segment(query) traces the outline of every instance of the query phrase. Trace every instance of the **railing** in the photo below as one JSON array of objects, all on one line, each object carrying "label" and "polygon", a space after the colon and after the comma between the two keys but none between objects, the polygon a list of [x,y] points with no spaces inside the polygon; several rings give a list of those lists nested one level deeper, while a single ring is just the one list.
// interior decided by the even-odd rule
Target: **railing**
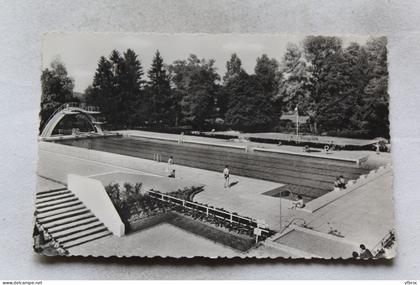
[{"label": "railing", "polygon": [[270,230],[261,225],[255,220],[251,218],[241,216],[225,210],[215,208],[211,206],[204,205],[199,203],[189,201],[178,198],[162,193],[152,190],[147,190],[150,196],[159,200],[177,205],[188,209],[200,211],[208,216],[211,215],[224,219],[228,220],[232,223],[244,224],[244,225],[261,230],[261,232],[265,234],[269,234]]}]

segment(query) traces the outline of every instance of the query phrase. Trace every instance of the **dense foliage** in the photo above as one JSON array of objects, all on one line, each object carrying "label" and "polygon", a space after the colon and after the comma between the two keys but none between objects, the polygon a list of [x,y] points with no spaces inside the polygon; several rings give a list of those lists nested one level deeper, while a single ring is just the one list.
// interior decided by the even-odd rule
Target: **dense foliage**
[{"label": "dense foliage", "polygon": [[[226,71],[222,79],[215,67],[213,59],[201,59],[192,54],[186,60],[177,60],[171,64],[166,64],[162,55],[157,51],[144,79],[143,67],[137,54],[129,49],[122,55],[115,49],[108,58],[102,56],[99,60],[92,84],[85,92],[85,99],[88,104],[100,106],[110,129],[123,128],[142,128],[168,130],[172,128],[189,127],[196,130],[229,129],[252,132],[282,130],[279,120],[282,113],[291,112],[297,109],[300,115],[307,115],[310,119],[307,129],[312,133],[365,138],[382,137],[389,138],[388,104],[389,106],[386,38],[372,38],[364,44],[352,43],[344,45],[341,39],[336,37],[308,36],[300,44],[289,44],[283,58],[279,61],[264,54],[257,59],[253,74],[248,74],[242,67],[241,59],[234,53],[226,64]],[[42,77],[41,127],[54,109],[62,103],[73,99],[73,83],[62,64],[53,63],[52,68],[44,70]]]},{"label": "dense foliage", "polygon": [[41,101],[40,122],[39,131],[41,132],[44,126],[47,122],[50,117],[54,112],[58,108],[63,104],[69,102],[78,101],[78,99],[73,96],[73,92],[74,84],[73,79],[69,77],[66,69],[64,65],[60,60],[56,59],[51,63],[50,67],[43,70],[41,77],[41,86],[42,90]]}]

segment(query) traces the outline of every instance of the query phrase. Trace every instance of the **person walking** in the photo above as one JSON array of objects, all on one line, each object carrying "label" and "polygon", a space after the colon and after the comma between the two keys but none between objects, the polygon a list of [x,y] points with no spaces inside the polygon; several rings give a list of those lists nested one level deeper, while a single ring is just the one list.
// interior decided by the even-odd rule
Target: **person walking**
[{"label": "person walking", "polygon": [[230,180],[229,175],[230,177],[230,171],[228,165],[226,165],[223,171],[224,181],[224,188],[229,188],[230,186]]},{"label": "person walking", "polygon": [[173,156],[170,156],[168,160],[167,165],[165,171],[165,172],[170,174],[171,175],[175,170],[173,164],[174,166],[174,163]]}]

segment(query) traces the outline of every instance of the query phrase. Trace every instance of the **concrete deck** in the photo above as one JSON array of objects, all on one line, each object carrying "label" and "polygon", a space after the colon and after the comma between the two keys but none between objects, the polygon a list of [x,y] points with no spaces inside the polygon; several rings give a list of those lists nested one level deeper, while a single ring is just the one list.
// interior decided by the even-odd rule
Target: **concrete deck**
[{"label": "concrete deck", "polygon": [[[338,137],[324,136],[303,135],[299,135],[299,140],[302,141],[320,143],[328,143],[332,141],[337,145],[350,145],[361,146],[373,144],[379,141],[375,139],[359,139]],[[266,133],[241,133],[240,135],[247,137],[267,139],[290,140],[295,140],[297,135],[293,134],[268,132]],[[213,134],[227,135],[231,134],[235,134],[235,132],[231,132],[214,132]]]},{"label": "concrete deck", "polygon": [[[323,150],[307,153],[303,152],[303,148],[301,147],[286,145],[277,145],[265,143],[261,143],[238,141],[225,140],[223,139],[183,135],[183,142],[187,143],[216,145],[241,149],[246,150],[244,149],[260,148],[267,151],[271,150],[276,151],[283,151],[287,153],[294,153],[310,157],[327,158],[349,160],[358,160],[375,153],[372,151],[348,151],[344,150],[338,151],[331,151],[327,154]],[[181,136],[177,134],[161,133],[133,130],[124,130],[120,131],[115,131],[125,136],[147,138],[172,141],[178,142]],[[384,156],[388,155],[385,153],[380,153]]]},{"label": "concrete deck", "polygon": [[[369,248],[374,248],[389,231],[394,227],[392,190],[392,168],[364,184],[360,185],[350,193],[317,210],[312,213],[307,211],[290,209],[292,201],[263,195],[262,193],[283,186],[282,184],[238,176],[231,176],[231,182],[239,182],[234,186],[227,189],[223,188],[224,179],[221,173],[176,165],[177,179],[192,181],[205,185],[205,190],[195,196],[194,201],[211,205],[257,219],[261,219],[265,221],[268,227],[278,231],[289,225],[295,220],[304,221],[313,233],[320,232],[327,241],[329,236],[333,239],[342,239],[343,245],[364,243]],[[145,159],[135,158],[137,169],[120,167],[111,164],[95,162],[62,154],[40,150],[39,155],[38,173],[65,184],[67,174],[71,173],[83,175],[97,175],[114,171],[166,176],[167,164]],[[40,180],[42,188],[61,185]],[[328,233],[334,230],[344,237],[342,238]],[[287,245],[277,248],[281,252],[287,251]],[[320,255],[318,246],[317,251],[310,253],[315,256]],[[108,251],[102,248],[100,255],[106,255]],[[264,249],[260,248],[257,252],[267,255]],[[113,154],[121,160],[125,157],[121,155]],[[111,237],[101,241],[112,240]],[[277,242],[282,243],[281,238]],[[303,239],[307,239],[308,234]]]},{"label": "concrete deck", "polygon": [[[241,215],[264,220],[267,224],[275,230],[280,228],[279,224],[280,216],[280,200],[282,200],[282,206],[287,208],[291,206],[291,201],[263,195],[262,193],[284,186],[283,184],[263,180],[259,180],[251,178],[231,175],[230,182],[238,182],[234,187],[224,189],[224,179],[222,173],[177,165],[173,165],[176,170],[177,177],[174,182],[179,179],[182,180],[193,181],[204,185],[204,191],[195,196],[194,201],[211,205],[219,208],[223,208],[229,211],[236,212]],[[167,164],[144,159],[136,158],[140,163],[142,169],[137,169],[118,167],[113,165],[100,163],[56,153],[40,150],[39,153],[38,174],[66,184],[68,173],[90,176],[113,172],[123,172],[167,176],[166,168]],[[116,157],[121,155],[114,154]]]}]

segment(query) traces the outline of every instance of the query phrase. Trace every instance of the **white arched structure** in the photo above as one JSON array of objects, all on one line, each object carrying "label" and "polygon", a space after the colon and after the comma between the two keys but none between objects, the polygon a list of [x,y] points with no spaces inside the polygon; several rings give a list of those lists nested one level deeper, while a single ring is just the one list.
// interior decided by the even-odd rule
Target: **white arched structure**
[{"label": "white arched structure", "polygon": [[92,125],[94,132],[103,136],[103,132],[101,126],[102,122],[98,122],[93,115],[100,113],[98,107],[86,106],[82,105],[84,104],[74,103],[65,103],[58,108],[50,117],[45,125],[41,134],[41,138],[48,138],[52,136],[54,130],[59,123],[65,116],[69,115],[80,114],[84,114],[88,121]]}]

